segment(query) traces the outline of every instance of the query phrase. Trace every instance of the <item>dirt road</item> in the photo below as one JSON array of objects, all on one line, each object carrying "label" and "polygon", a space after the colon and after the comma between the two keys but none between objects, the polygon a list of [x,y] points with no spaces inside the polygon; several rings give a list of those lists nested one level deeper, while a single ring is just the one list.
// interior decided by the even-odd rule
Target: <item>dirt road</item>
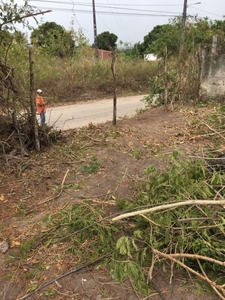
[{"label": "dirt road", "polygon": [[[95,124],[102,123],[113,120],[113,99],[104,99],[97,101],[91,101],[79,104],[69,105],[68,106],[50,107],[47,110],[46,118],[49,125],[61,130],[66,130],[80,127],[85,126],[91,123]],[[117,119],[123,117],[127,116],[131,116],[135,114],[137,109],[142,109],[146,106],[141,100],[146,95],[140,95],[136,96],[132,96],[119,98],[117,100]]]}]

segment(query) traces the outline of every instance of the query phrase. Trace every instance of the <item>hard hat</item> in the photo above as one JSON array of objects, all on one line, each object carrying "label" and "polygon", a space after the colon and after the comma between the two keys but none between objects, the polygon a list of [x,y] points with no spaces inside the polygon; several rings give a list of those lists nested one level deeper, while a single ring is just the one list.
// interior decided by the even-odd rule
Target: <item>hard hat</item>
[{"label": "hard hat", "polygon": [[42,93],[42,91],[43,90],[39,89],[38,88],[37,93],[41,94],[39,93]]}]

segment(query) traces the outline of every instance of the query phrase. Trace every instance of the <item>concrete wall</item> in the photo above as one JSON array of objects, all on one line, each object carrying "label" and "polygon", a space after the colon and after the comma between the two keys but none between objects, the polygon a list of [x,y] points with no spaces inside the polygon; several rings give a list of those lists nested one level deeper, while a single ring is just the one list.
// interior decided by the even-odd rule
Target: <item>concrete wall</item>
[{"label": "concrete wall", "polygon": [[217,40],[215,36],[212,46],[212,49],[209,50],[205,49],[202,52],[202,67],[201,78],[200,93],[202,100],[218,100],[225,101],[225,54],[217,50]]}]

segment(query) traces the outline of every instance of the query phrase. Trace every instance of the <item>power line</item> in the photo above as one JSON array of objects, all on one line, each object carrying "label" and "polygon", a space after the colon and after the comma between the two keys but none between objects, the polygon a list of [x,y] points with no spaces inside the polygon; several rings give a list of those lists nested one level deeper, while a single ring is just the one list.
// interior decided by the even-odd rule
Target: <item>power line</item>
[{"label": "power line", "polygon": [[196,10],[201,11],[206,13],[210,13],[208,14],[212,15],[220,17],[224,17],[221,15],[215,14],[211,12],[208,12],[204,10],[197,8],[195,8]]},{"label": "power line", "polygon": [[[118,15],[119,23],[116,16],[113,12],[114,16],[114,18],[117,24],[118,24],[118,28],[119,27],[121,32],[123,33],[124,37],[126,36],[125,32],[125,28],[123,23],[122,21],[122,17],[121,19],[120,15]],[[114,8],[116,6],[114,0],[113,1]],[[108,0],[107,2],[110,7],[110,4]],[[113,6],[112,9],[113,11]]]},{"label": "power line", "polygon": [[[180,7],[183,5],[181,4],[154,4],[156,5],[150,4],[117,4],[114,2],[112,6],[109,2],[107,3],[96,4],[95,6],[99,8],[109,8],[119,10],[126,10],[127,12],[132,10],[141,12],[144,11],[144,12],[148,11],[152,13],[159,13],[161,14],[155,16],[167,17],[165,16],[167,15],[160,15],[163,14],[171,14],[167,16],[169,17],[176,17],[178,14],[180,17],[181,13],[179,12],[165,11],[153,10],[149,10],[137,8],[135,8],[136,7]],[[82,2],[79,2],[75,3],[74,0],[70,1],[54,0],[29,0],[29,2],[48,3],[60,4],[67,5],[73,5],[73,9],[77,6],[91,6],[91,4]],[[221,18],[224,16],[216,14],[195,7],[195,10],[201,11],[210,15],[211,15],[217,16]],[[52,7],[49,9],[58,10],[67,10],[67,8],[62,8]],[[119,14],[124,15],[121,11],[121,14],[119,11],[115,12],[112,11],[112,14]],[[75,10],[78,12],[85,12],[83,11]],[[187,5],[191,7],[192,4]],[[99,13],[101,12],[99,11],[95,11]],[[104,15],[107,12],[103,12]],[[127,7],[122,7],[122,6],[126,6]],[[130,8],[130,7],[135,7],[134,8]],[[68,9],[69,11],[72,9]]]},{"label": "power line", "polygon": [[[108,4],[95,4],[95,7],[102,8],[109,8],[119,10],[133,11],[146,12],[146,11],[154,13],[165,13],[176,14],[180,14],[180,12],[165,11],[140,9],[136,8],[118,7],[117,7],[118,5],[114,3],[113,5]],[[48,0],[39,0],[41,1],[35,0],[29,0],[32,2],[36,2],[40,3],[43,2],[50,3],[61,4],[65,5],[66,4],[71,5],[71,2],[58,1]],[[77,5],[75,6],[92,6],[92,4],[79,2],[75,4]],[[142,6],[141,4],[140,6]],[[148,4],[147,6],[149,6]],[[114,13],[113,11],[112,13]],[[165,8],[165,5],[164,6]]]},{"label": "power line", "polygon": [[[135,16],[146,16],[163,17],[176,17],[181,15],[170,14],[161,14],[143,13],[137,13],[115,12],[113,13],[118,15]],[[75,13],[79,12],[84,13],[92,13],[92,11],[91,10],[73,9],[64,8],[48,7],[37,7],[35,8],[42,9],[58,10],[61,11],[70,11]],[[97,11],[96,9],[96,13],[101,14],[111,14],[112,16],[112,12],[110,11]]]},{"label": "power line", "polygon": [[[119,6],[128,6],[149,7],[165,7],[178,6],[182,6],[182,4],[161,4],[157,5],[149,4],[121,4],[114,3],[114,5]],[[29,2],[46,2],[55,3],[66,4],[70,4],[72,3],[68,1],[46,0],[29,0]],[[80,5],[84,5],[88,3],[80,2],[75,3],[73,4]],[[102,3],[98,5],[111,5],[108,1],[107,3]],[[97,6],[97,5],[98,4],[94,5]]]}]

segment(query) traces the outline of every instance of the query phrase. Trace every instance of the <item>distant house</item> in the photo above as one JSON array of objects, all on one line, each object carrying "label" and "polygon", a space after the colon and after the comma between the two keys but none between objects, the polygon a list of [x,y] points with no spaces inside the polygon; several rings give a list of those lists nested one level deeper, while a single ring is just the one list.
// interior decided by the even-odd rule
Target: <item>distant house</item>
[{"label": "distant house", "polygon": [[[98,50],[98,56],[99,60],[103,60],[112,59],[112,52],[110,51],[99,49]],[[95,54],[95,49],[93,48],[89,48],[86,53],[87,57],[95,57],[96,53]]]},{"label": "distant house", "polygon": [[144,55],[144,61],[157,61],[158,60],[157,56],[151,53],[152,54],[148,54]]}]

